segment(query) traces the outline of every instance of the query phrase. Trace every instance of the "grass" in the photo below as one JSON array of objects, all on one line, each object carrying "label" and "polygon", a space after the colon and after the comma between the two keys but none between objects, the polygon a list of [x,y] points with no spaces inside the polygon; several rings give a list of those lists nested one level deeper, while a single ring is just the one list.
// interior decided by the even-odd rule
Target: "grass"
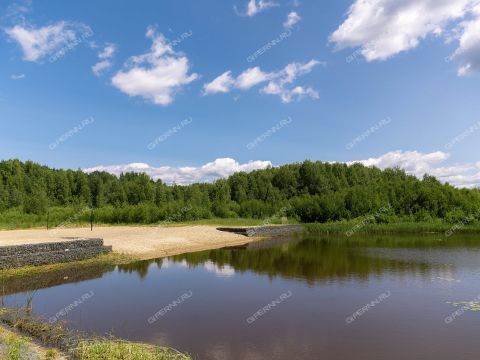
[{"label": "grass", "polygon": [[0,358],[8,360],[25,360],[29,359],[46,360],[54,360],[60,358],[61,355],[59,351],[55,349],[44,349],[33,343],[32,339],[27,337],[21,336],[14,332],[7,330],[0,326]]},{"label": "grass", "polygon": [[174,350],[146,344],[129,342],[121,340],[97,340],[93,341],[87,341],[81,342],[77,348],[72,352],[74,359],[91,360],[108,360],[112,359],[125,360],[187,360],[191,358]]},{"label": "grass", "polygon": [[353,235],[358,234],[392,234],[396,233],[401,234],[443,233],[451,231],[452,235],[456,233],[462,234],[469,233],[476,233],[480,232],[480,224],[463,225],[455,224],[449,224],[441,221],[435,222],[408,222],[381,224],[371,223],[363,225],[361,219],[355,220],[325,223],[305,224],[304,229],[304,234],[308,235],[343,234],[349,234]]},{"label": "grass", "polygon": [[[58,348],[69,354],[70,358],[76,360],[109,360],[114,359],[123,360],[190,360],[190,357],[172,349],[146,344],[125,341],[120,339],[112,339],[98,338],[75,331],[70,330],[65,324],[59,323],[51,324],[31,316],[29,312],[24,309],[1,308],[0,311],[0,321],[25,334],[34,338],[46,346]],[[26,338],[18,337],[17,341],[9,343],[8,352],[14,354],[21,354]],[[45,350],[45,359],[54,359],[59,355],[59,351],[55,349]],[[24,358],[11,356],[7,359],[15,360]],[[2,338],[0,331],[0,344]]]},{"label": "grass", "polygon": [[19,360],[23,358],[22,353],[23,348],[24,349],[25,345],[25,341],[23,338],[19,337],[14,334],[10,334],[6,335],[0,334],[0,337],[4,338],[3,342],[4,342],[6,348],[4,352],[7,357],[7,359],[12,360]]},{"label": "grass", "polygon": [[22,353],[22,349],[24,348],[25,344],[24,340],[23,340],[12,335],[7,338],[6,345],[6,353],[7,359],[12,360],[19,360],[23,358]]}]

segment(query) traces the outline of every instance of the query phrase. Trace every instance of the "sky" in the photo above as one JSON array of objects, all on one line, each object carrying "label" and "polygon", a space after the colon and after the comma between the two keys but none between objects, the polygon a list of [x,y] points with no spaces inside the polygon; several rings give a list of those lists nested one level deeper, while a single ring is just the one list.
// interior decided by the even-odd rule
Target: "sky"
[{"label": "sky", "polygon": [[311,159],[330,162],[361,163],[382,168],[398,166],[419,177],[426,172],[459,187],[480,187],[479,139],[480,135],[480,0],[164,0],[0,1],[0,159],[30,160],[56,168],[103,170],[116,174],[127,171],[140,171],[170,183],[185,184],[225,177],[237,171],[248,171]]}]

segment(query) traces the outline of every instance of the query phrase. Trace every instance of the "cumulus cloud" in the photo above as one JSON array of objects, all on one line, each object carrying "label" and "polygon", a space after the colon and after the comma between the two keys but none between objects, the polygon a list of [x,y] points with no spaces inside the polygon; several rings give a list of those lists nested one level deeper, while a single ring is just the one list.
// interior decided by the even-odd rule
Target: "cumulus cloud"
[{"label": "cumulus cloud", "polygon": [[247,16],[251,17],[256,15],[268,9],[273,7],[278,6],[278,4],[272,1],[264,0],[249,0],[245,13],[242,13],[238,11],[236,7],[234,7],[234,8],[237,13],[238,14],[242,16]]},{"label": "cumulus cloud", "polygon": [[169,184],[174,183],[181,185],[185,185],[200,182],[210,182],[216,179],[225,178],[237,172],[250,172],[254,170],[263,169],[273,166],[270,161],[252,161],[242,164],[230,158],[221,158],[199,167],[173,167],[169,166],[155,167],[149,165],[145,163],[135,163],[119,165],[100,166],[84,169],[85,172],[90,173],[96,171],[105,171],[118,176],[122,173],[130,172],[145,173],[156,180],[160,179],[164,182]]},{"label": "cumulus cloud", "polygon": [[92,66],[92,70],[96,76],[100,76],[107,70],[113,66],[113,64],[112,59],[117,49],[116,45],[114,44],[107,44],[98,54],[99,62]]},{"label": "cumulus cloud", "polygon": [[288,103],[295,99],[300,99],[306,96],[317,99],[319,97],[318,92],[311,87],[305,88],[301,86],[297,86],[292,89],[288,89],[286,85],[292,84],[299,77],[312,71],[315,66],[322,64],[316,60],[311,60],[310,62],[302,64],[300,63],[292,63],[286,66],[281,72],[277,73],[261,91],[266,94],[275,95],[279,95],[283,103]]},{"label": "cumulus cloud", "polygon": [[36,28],[32,26],[24,25],[16,25],[5,30],[10,39],[18,43],[22,49],[24,61],[37,62],[49,55],[70,44],[77,42],[81,33],[86,34],[91,34],[92,30],[87,26],[83,24],[73,23],[69,23],[64,21],[60,21],[51,25]]},{"label": "cumulus cloud", "polygon": [[274,77],[275,77],[275,73],[266,73],[262,71],[259,67],[253,67],[255,68],[250,68],[246,70],[237,77],[236,82],[236,87],[242,90],[247,90]]},{"label": "cumulus cloud", "polygon": [[429,153],[423,153],[415,151],[394,151],[385,154],[379,157],[349,162],[346,164],[350,165],[356,163],[360,163],[366,166],[375,166],[381,169],[398,167],[405,170],[409,174],[413,175],[419,178],[423,177],[424,173],[437,177],[440,181],[449,183],[458,187],[480,187],[480,162],[476,163],[457,164],[450,166],[441,166],[441,164],[450,158],[450,154],[440,151]]},{"label": "cumulus cloud", "polygon": [[283,24],[284,28],[289,29],[290,29],[294,26],[299,22],[301,21],[301,17],[299,16],[297,12],[293,11],[288,14],[287,19]]},{"label": "cumulus cloud", "polygon": [[[453,56],[460,64],[459,75],[464,75],[480,68],[480,37],[479,33],[480,23],[480,0],[405,0],[401,1],[383,0],[356,0],[348,11],[346,20],[331,34],[330,39],[340,49],[353,47],[358,48],[367,61],[385,60],[403,52],[416,48],[420,42],[429,36],[441,36],[447,41],[452,41],[452,34],[458,34],[459,46]],[[467,17],[473,17],[473,20],[465,21]]]},{"label": "cumulus cloud", "polygon": [[293,63],[289,64],[282,70],[275,72],[265,72],[258,67],[249,68],[243,72],[236,78],[232,77],[231,71],[227,71],[215,79],[211,82],[204,85],[204,94],[226,93],[235,88],[244,91],[260,84],[266,84],[260,91],[264,94],[279,96],[284,103],[288,103],[294,100],[298,100],[306,96],[314,98],[318,98],[318,92],[310,87],[295,86],[291,87],[298,77],[306,74],[312,71],[314,67],[322,63],[316,60],[312,60],[306,63]]},{"label": "cumulus cloud", "polygon": [[130,96],[139,96],[158,105],[166,106],[173,102],[177,93],[181,91],[184,86],[189,84],[198,78],[198,74],[193,73],[189,75],[190,67],[188,58],[183,54],[175,51],[162,34],[158,34],[153,27],[149,27],[147,31],[146,36],[152,40],[152,45],[149,52],[141,55],[133,56],[129,59],[125,65],[125,69],[118,72],[112,77],[112,84],[120,90]]},{"label": "cumulus cloud", "polygon": [[475,16],[472,20],[461,23],[462,33],[459,39],[459,47],[452,56],[460,65],[458,72],[459,77],[471,74],[472,72],[480,70],[480,5],[478,5],[474,8],[473,12]]},{"label": "cumulus cloud", "polygon": [[230,91],[235,82],[231,75],[232,73],[231,71],[227,71],[209,83],[204,85],[203,89],[205,95],[219,93],[226,93]]},{"label": "cumulus cloud", "polygon": [[[480,187],[480,162],[474,163],[455,164],[448,166],[442,165],[450,158],[450,154],[441,151],[426,153],[415,151],[392,151],[377,157],[361,160],[346,162],[347,166],[359,163],[369,167],[374,166],[382,169],[399,167],[408,173],[422,179],[425,173],[434,176],[442,182],[447,182],[454,186],[467,188]],[[118,165],[100,166],[84,169],[88,173],[96,171],[105,171],[118,176],[122,173],[130,172],[145,173],[154,179],[160,179],[166,183],[184,185],[201,182],[209,182],[221,178],[225,178],[239,171],[249,172],[260,169],[272,167],[271,161],[252,161],[242,164],[231,158],[221,158],[214,161],[198,167],[173,167],[169,166],[155,167],[145,163],[135,163]]]}]

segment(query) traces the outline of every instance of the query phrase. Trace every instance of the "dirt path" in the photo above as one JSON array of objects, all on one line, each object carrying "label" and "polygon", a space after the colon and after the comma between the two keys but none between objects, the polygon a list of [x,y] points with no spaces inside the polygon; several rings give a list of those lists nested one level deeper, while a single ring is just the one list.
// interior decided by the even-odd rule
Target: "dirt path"
[{"label": "dirt path", "polygon": [[47,359],[56,360],[68,360],[58,350],[48,349],[35,343],[31,338],[19,335],[18,333],[12,331],[3,325],[0,325],[0,359],[13,359],[43,360]]},{"label": "dirt path", "polygon": [[227,246],[236,246],[257,240],[255,239],[236,234],[218,231],[215,226],[196,226],[156,227],[113,226],[109,227],[94,227],[92,232],[89,228],[68,228],[45,230],[47,229],[39,229],[4,231],[0,231],[0,246],[62,241],[74,238],[103,238],[105,245],[111,245],[114,252],[131,255],[140,259],[148,259],[170,255],[219,248]]}]

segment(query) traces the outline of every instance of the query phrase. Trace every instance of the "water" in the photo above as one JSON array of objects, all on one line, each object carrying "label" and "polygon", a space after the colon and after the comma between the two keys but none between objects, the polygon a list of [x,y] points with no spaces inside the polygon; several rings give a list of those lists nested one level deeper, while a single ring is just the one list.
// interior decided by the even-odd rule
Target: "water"
[{"label": "water", "polygon": [[[172,347],[191,354],[196,359],[418,359],[480,359],[480,311],[464,310],[452,315],[459,308],[447,302],[480,301],[480,242],[473,237],[459,237],[445,241],[437,237],[411,237],[327,238],[267,240],[244,248],[215,250],[132,264],[127,266],[78,269],[20,282],[5,283],[7,305],[24,305],[28,298],[33,298],[33,312],[51,320],[68,320],[73,328]],[[83,296],[83,301],[61,315],[53,316]]]}]

